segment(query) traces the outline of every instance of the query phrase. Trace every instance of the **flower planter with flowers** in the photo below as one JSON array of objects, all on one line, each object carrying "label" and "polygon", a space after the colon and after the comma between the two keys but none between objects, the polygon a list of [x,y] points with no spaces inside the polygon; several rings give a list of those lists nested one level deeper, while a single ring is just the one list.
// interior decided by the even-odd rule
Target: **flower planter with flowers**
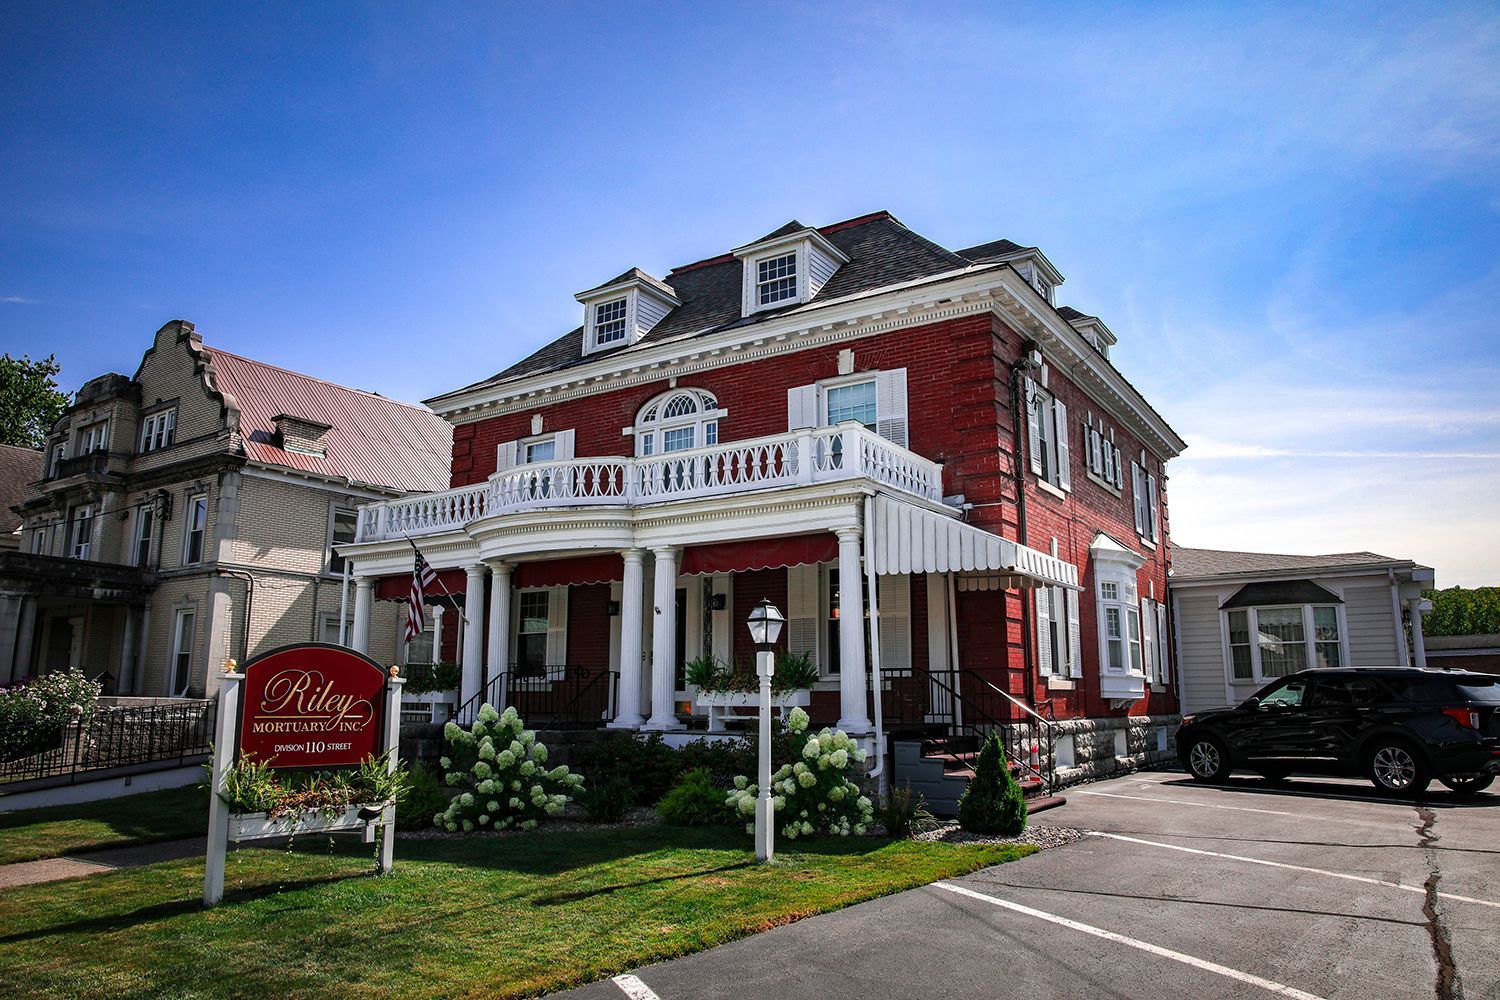
[{"label": "flower planter with flowers", "polygon": [[[730,710],[740,708],[757,709],[759,704],[759,677],[754,670],[739,664],[725,664],[705,656],[690,662],[686,667],[687,682],[696,688],[695,704],[709,709],[709,732],[725,732],[727,721],[753,718],[753,714],[739,714]],[[784,719],[792,708],[810,705],[811,687],[817,676],[815,667],[807,656],[779,653],[776,669],[772,676],[770,703],[773,709],[779,709]]]},{"label": "flower planter with flowers", "polygon": [[458,701],[457,696],[461,673],[460,665],[453,662],[440,662],[426,667],[414,666],[403,691],[402,721],[413,723],[443,723],[455,714]]},{"label": "flower planter with flowers", "polygon": [[309,833],[326,833],[364,830],[369,840],[377,823],[406,793],[410,780],[403,764],[393,773],[388,770],[388,755],[368,757],[353,773],[335,771],[298,774],[273,770],[267,763],[243,756],[226,774],[221,798],[229,808],[228,834],[231,841]]}]

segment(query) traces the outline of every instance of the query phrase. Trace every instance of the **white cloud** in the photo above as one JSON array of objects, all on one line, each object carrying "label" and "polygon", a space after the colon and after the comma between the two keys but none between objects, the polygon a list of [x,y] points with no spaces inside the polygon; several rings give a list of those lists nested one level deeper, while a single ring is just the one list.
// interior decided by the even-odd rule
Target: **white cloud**
[{"label": "white cloud", "polygon": [[19,296],[12,295],[0,297],[0,303],[11,304],[38,304],[37,300],[32,299]]}]

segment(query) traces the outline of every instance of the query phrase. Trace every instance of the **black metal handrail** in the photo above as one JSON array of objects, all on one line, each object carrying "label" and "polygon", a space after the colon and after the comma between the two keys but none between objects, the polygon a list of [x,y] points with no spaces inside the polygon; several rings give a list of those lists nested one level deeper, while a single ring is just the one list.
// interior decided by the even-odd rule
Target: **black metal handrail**
[{"label": "black metal handrail", "polygon": [[185,763],[187,758],[210,753],[217,703],[212,700],[173,701],[143,706],[101,707],[79,722],[66,723],[53,746],[17,759],[0,761],[0,784],[46,778],[68,777],[70,784],[91,773],[122,766],[172,762]]},{"label": "black metal handrail", "polygon": [[513,663],[510,669],[492,678],[477,692],[455,708],[453,717],[462,724],[470,724],[477,718],[480,707],[486,703],[500,710],[511,705],[528,721],[559,727],[572,727],[598,725],[605,720],[617,675],[614,671],[583,665],[547,665],[535,668]]}]

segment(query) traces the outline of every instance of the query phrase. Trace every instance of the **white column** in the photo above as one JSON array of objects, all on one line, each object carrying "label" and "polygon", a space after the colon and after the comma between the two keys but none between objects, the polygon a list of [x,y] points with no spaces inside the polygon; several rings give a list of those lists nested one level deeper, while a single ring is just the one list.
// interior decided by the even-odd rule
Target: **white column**
[{"label": "white column", "polygon": [[483,686],[484,591],[486,570],[482,563],[465,567],[466,583],[461,668],[461,685],[458,697],[460,704],[478,694]]},{"label": "white column", "polygon": [[857,527],[837,529],[838,540],[841,715],[837,726],[850,735],[869,733],[870,726],[867,710],[867,693],[868,685],[865,660],[865,620],[862,594],[861,549],[862,530]]},{"label": "white column", "polygon": [[674,548],[652,549],[655,559],[653,624],[652,689],[651,717],[645,728],[652,730],[673,730],[682,728],[676,717],[674,709],[675,683],[675,636],[677,560],[678,550]]},{"label": "white column", "polygon": [[355,576],[355,595],[352,646],[357,652],[368,653],[373,599],[374,579],[368,576]]},{"label": "white column", "polygon": [[511,615],[511,577],[512,567],[509,563],[495,562],[489,564],[491,571],[491,587],[489,596],[488,627],[487,683],[497,683],[499,678],[509,670],[509,626]]},{"label": "white column", "polygon": [[123,608],[124,618],[120,657],[117,673],[116,692],[124,696],[133,692],[135,680],[134,673],[136,655],[137,633],[137,621],[140,611],[133,606],[128,605]]},{"label": "white column", "polygon": [[442,647],[445,606],[440,603],[429,607],[432,616],[434,639],[432,653],[433,663],[442,662]]},{"label": "white column", "polygon": [[623,571],[620,610],[620,671],[617,709],[615,719],[609,724],[613,728],[638,728],[644,724],[641,708],[641,680],[643,652],[643,573],[644,551],[636,549],[623,552]]},{"label": "white column", "polygon": [[1408,600],[1411,630],[1415,657],[1415,665],[1419,668],[1425,668],[1427,664],[1421,605],[1423,600],[1419,597]]}]

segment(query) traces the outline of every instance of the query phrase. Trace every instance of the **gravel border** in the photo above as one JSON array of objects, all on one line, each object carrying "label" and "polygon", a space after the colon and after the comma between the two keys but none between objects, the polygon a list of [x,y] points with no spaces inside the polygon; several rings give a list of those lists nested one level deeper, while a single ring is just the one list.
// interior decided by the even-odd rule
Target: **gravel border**
[{"label": "gravel border", "polygon": [[969,832],[962,829],[955,820],[940,821],[935,827],[917,833],[915,840],[964,844],[994,844],[998,845],[1031,844],[1043,849],[1058,847],[1073,843],[1085,837],[1087,832],[1079,829],[1041,824],[1029,825],[1023,833],[1016,837],[1003,837]]}]

